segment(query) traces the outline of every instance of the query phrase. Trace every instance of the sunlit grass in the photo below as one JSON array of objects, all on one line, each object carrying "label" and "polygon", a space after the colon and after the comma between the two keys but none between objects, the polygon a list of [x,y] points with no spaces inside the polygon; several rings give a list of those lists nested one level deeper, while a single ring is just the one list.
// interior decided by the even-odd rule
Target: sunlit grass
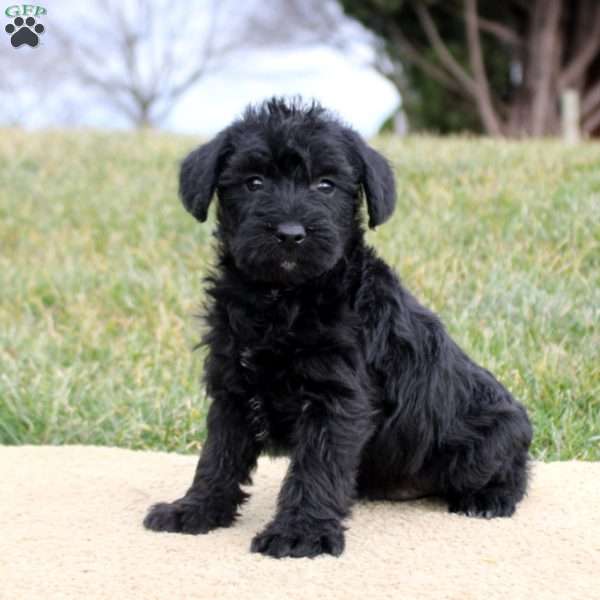
[{"label": "sunlit grass", "polygon": [[[90,443],[185,451],[194,450],[203,439],[206,402],[198,386],[203,356],[190,350],[199,335],[193,315],[203,299],[202,278],[212,258],[210,225],[201,227],[183,211],[176,195],[177,162],[194,143],[194,139],[156,134],[26,133],[5,130],[0,137],[0,441],[4,443]],[[600,459],[600,201],[600,146],[589,144],[570,149],[552,141],[514,143],[461,139],[381,139],[376,144],[392,159],[398,175],[399,203],[393,220],[368,236],[383,257],[397,268],[408,288],[441,315],[452,335],[478,361],[494,371],[528,407],[535,423],[534,455],[543,459]]]}]

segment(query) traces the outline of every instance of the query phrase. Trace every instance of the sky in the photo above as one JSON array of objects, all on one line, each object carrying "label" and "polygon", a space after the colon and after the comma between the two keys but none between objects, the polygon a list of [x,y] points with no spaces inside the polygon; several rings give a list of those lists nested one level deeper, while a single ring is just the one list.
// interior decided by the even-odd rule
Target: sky
[{"label": "sky", "polygon": [[[296,96],[318,100],[365,136],[374,135],[383,122],[399,106],[400,98],[394,86],[370,66],[365,58],[372,54],[368,44],[356,37],[351,54],[322,45],[299,48],[263,48],[238,52],[220,68],[212,71],[184,96],[161,126],[171,131],[209,136],[223,128],[242,112],[245,106],[275,95]],[[57,72],[41,90],[34,85],[27,66],[33,61],[41,65],[56,47],[56,24],[74,32],[72,38],[75,50],[83,28],[76,26],[85,22],[100,23],[105,19],[92,2],[76,2],[69,0],[49,0],[38,3],[48,11],[38,19],[46,28],[36,49],[25,46],[14,48],[9,43],[10,36],[1,31],[0,50],[4,72],[9,74],[8,98],[0,101],[14,110],[5,110],[5,122],[16,115],[25,126],[31,128],[70,125],[114,129],[128,126],[126,121],[95,94],[79,84],[54,85],[60,81],[59,70],[69,61],[68,56],[46,61],[44,69]],[[196,11],[192,37],[202,30],[202,7],[211,0],[199,0],[195,3],[173,0],[164,4],[164,10]],[[148,53],[148,62],[152,53],[160,53],[160,44],[170,42],[178,34],[164,30]],[[184,48],[180,55],[183,59],[193,46],[193,38],[185,39],[179,34],[178,39]],[[63,117],[68,106],[76,107],[77,121],[66,123]],[[132,19],[136,18],[135,0],[121,0],[115,6],[128,6]],[[97,69],[112,68],[109,55],[103,55]],[[3,29],[12,20],[3,13],[9,3],[0,4]],[[102,40],[97,47],[102,56]]]}]

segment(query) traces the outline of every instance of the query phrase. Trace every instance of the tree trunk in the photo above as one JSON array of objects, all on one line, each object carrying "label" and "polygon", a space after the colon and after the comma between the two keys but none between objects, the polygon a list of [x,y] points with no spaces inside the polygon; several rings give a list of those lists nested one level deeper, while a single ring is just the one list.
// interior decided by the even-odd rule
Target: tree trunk
[{"label": "tree trunk", "polygon": [[494,107],[490,91],[489,82],[485,69],[482,53],[479,29],[479,24],[477,0],[465,0],[465,19],[470,62],[475,82],[474,94],[481,119],[488,134],[495,136],[502,136],[502,128],[497,114]]},{"label": "tree trunk", "polygon": [[562,0],[537,0],[532,8],[531,29],[529,40],[529,63],[526,69],[526,86],[531,90],[531,135],[539,136],[549,133],[549,127],[552,115],[557,110],[552,105],[558,101],[555,95],[557,70],[557,65],[560,58],[560,36],[558,31],[562,6]]}]

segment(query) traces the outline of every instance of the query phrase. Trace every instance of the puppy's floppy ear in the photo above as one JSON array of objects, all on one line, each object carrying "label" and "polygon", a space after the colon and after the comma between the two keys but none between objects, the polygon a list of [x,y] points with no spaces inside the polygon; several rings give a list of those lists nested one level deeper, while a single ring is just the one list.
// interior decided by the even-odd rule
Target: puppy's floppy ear
[{"label": "puppy's floppy ear", "polygon": [[365,193],[369,217],[369,227],[374,228],[387,220],[392,214],[395,206],[396,198],[395,181],[393,172],[388,162],[383,156],[367,145],[361,137],[354,131],[350,131],[351,146],[358,164],[361,180]]},{"label": "puppy's floppy ear", "polygon": [[184,206],[195,218],[202,222],[206,220],[209,206],[216,189],[219,175],[222,169],[228,146],[228,140],[227,129],[217,135],[212,141],[199,147],[188,155],[182,163],[179,178],[179,193]]}]

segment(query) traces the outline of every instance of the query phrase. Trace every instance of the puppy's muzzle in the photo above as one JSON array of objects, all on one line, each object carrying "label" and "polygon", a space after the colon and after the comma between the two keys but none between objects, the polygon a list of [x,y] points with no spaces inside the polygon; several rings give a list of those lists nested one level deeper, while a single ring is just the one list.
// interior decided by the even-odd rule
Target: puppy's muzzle
[{"label": "puppy's muzzle", "polygon": [[275,231],[275,236],[279,243],[287,249],[291,249],[303,243],[306,238],[306,230],[300,223],[294,222],[286,222],[278,225]]}]

